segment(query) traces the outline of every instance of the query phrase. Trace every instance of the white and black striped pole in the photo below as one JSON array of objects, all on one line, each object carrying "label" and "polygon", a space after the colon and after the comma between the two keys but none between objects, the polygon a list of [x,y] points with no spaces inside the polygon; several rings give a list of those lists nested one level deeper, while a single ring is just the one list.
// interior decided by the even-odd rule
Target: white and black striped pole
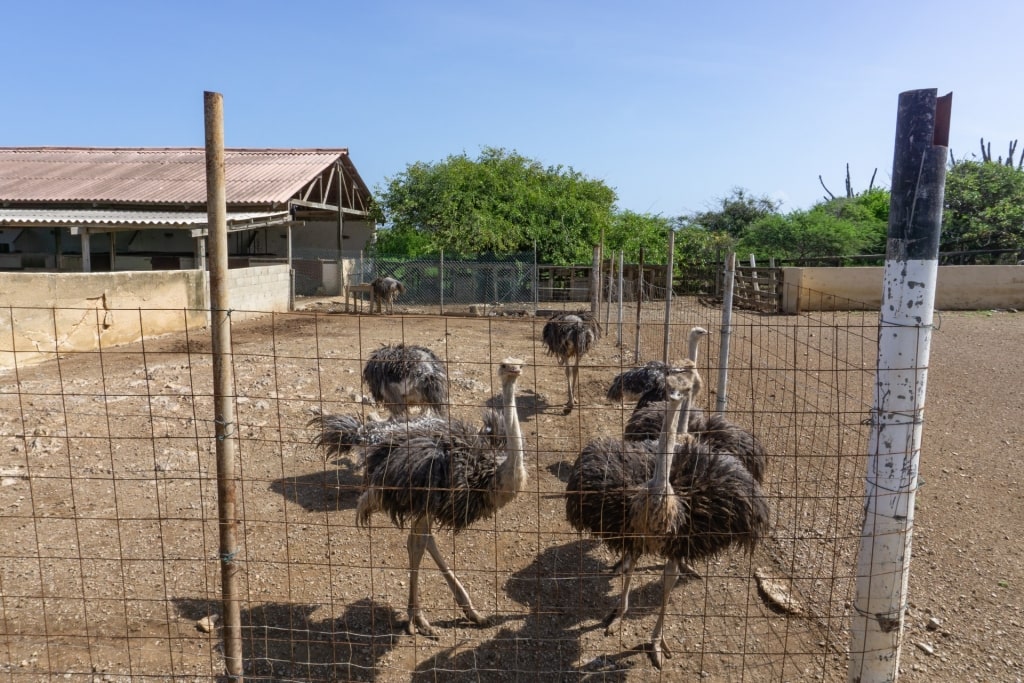
[{"label": "white and black striped pole", "polygon": [[912,535],[928,363],[932,332],[952,93],[938,98],[935,89],[902,92],[899,98],[887,246],[878,341],[878,357],[866,479],[865,517],[859,550],[848,680],[855,683],[876,683],[897,681],[907,596]]}]

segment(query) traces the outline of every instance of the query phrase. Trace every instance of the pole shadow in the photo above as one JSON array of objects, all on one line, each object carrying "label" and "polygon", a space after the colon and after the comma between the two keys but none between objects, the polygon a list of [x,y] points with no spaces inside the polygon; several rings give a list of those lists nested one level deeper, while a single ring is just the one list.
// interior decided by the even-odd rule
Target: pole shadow
[{"label": "pole shadow", "polygon": [[[392,608],[364,599],[347,606],[342,615],[335,619],[316,620],[313,616],[320,606],[304,604],[266,603],[241,612],[243,662],[245,676],[270,680],[342,681],[375,681],[380,673],[379,662],[393,650],[396,644],[396,625],[400,619]],[[220,612],[220,604],[213,601],[178,598],[173,601],[179,616],[194,620]]]}]

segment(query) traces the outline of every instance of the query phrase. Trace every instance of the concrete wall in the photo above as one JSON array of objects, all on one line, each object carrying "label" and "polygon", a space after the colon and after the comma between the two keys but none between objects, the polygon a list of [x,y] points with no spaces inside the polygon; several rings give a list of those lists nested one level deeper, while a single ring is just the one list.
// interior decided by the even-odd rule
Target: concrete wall
[{"label": "concrete wall", "polygon": [[232,321],[247,319],[271,312],[285,312],[290,310],[290,269],[285,265],[270,265],[230,269],[227,276],[230,305],[233,310]]},{"label": "concrete wall", "polygon": [[[883,267],[863,267],[837,268],[821,267],[817,268],[783,268],[783,313],[794,313],[821,310],[875,310],[881,307]],[[942,310],[982,310],[998,308],[1024,308],[1024,266],[983,265],[979,266],[939,266],[935,308]]]},{"label": "concrete wall", "polygon": [[[50,359],[58,353],[92,351],[186,329],[197,330],[207,327],[209,316],[207,272],[198,270],[88,273],[0,273],[0,371]],[[229,270],[227,280],[233,322],[254,317],[270,312],[284,312],[290,309],[290,273],[286,264]]]}]

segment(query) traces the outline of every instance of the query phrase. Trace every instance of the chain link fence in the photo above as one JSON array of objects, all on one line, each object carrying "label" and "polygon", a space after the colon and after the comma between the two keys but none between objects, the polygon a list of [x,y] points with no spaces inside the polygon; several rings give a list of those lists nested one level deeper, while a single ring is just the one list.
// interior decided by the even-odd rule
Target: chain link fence
[{"label": "chain link fence", "polygon": [[411,305],[430,305],[511,304],[531,304],[536,302],[537,278],[535,254],[528,253],[497,257],[484,257],[472,260],[446,258],[443,253],[438,256],[410,260],[404,257],[377,255],[365,258],[354,274],[361,282],[370,282],[376,277],[392,277],[403,283],[405,291],[401,296],[403,303]]}]

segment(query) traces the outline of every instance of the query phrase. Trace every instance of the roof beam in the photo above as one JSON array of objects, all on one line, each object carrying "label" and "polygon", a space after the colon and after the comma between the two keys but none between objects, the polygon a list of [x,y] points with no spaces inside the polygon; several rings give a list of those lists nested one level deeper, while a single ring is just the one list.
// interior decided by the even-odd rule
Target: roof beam
[{"label": "roof beam", "polygon": [[[291,200],[289,205],[306,208],[322,210],[337,213],[338,209],[337,205],[301,200]],[[344,207],[340,210],[345,214],[365,217],[370,214],[366,211]]]}]

